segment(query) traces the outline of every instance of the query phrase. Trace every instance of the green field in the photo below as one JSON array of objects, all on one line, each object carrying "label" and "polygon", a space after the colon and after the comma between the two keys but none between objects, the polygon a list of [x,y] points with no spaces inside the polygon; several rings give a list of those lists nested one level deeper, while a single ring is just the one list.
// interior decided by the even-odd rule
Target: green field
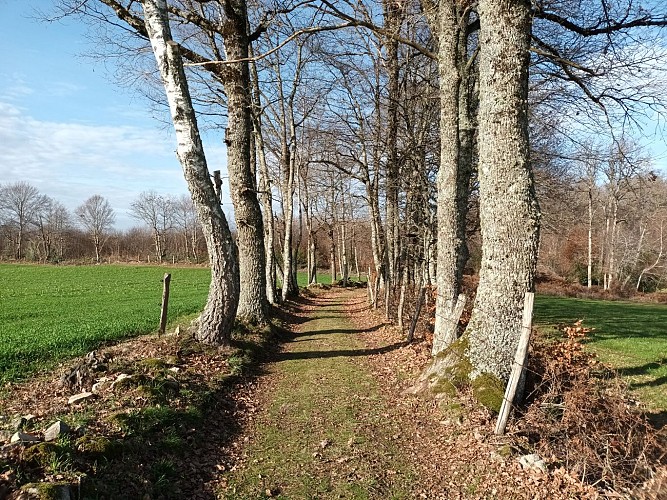
[{"label": "green field", "polygon": [[667,411],[667,306],[659,304],[637,303],[614,301],[605,301],[547,296],[537,296],[535,303],[534,321],[537,326],[546,329],[550,326],[562,323],[571,323],[582,318],[584,326],[592,327],[596,329],[591,335],[588,345],[591,350],[598,354],[601,360],[615,368],[629,383],[632,390],[654,410]]},{"label": "green field", "polygon": [[32,373],[39,368],[48,367],[60,359],[84,354],[106,343],[157,330],[162,292],[162,277],[166,271],[172,274],[169,308],[169,320],[186,315],[193,315],[202,309],[207,295],[211,272],[205,268],[176,268],[110,265],[92,266],[48,266],[0,264],[0,383],[21,378]]}]

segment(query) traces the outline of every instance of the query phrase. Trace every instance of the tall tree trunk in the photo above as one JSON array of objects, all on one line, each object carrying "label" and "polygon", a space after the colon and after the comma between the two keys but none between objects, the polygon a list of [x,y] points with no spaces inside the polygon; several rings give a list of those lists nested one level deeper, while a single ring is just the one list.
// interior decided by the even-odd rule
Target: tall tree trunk
[{"label": "tall tree trunk", "polygon": [[593,215],[593,200],[592,187],[589,186],[588,193],[588,238],[587,261],[587,287],[590,289],[592,286],[592,237]]},{"label": "tall tree trunk", "polygon": [[346,225],[343,223],[341,226],[341,234],[342,256],[341,260],[342,264],[342,274],[343,286],[346,287],[348,282],[349,274],[348,256],[347,252],[346,229]]},{"label": "tall tree trunk", "polygon": [[336,275],[336,261],[335,263],[336,248],[334,232],[333,223],[329,228],[330,252],[330,263],[331,285],[335,284],[337,276]]},{"label": "tall tree trunk", "polygon": [[378,280],[385,278],[386,266],[385,267],[386,257],[385,235],[383,230],[381,221],[377,187],[369,179],[365,179],[365,184],[371,218],[371,244],[375,270],[378,275]]},{"label": "tall tree trunk", "polygon": [[178,144],[177,152],[206,241],[211,265],[211,281],[207,302],[199,319],[199,326],[195,336],[198,340],[213,344],[227,343],[233,325],[239,298],[239,270],[235,246],[226,219],[218,202],[206,162],[181,58],[176,45],[172,40],[168,19],[166,0],[143,0],[146,27],[164,85]]},{"label": "tall tree trunk", "polygon": [[606,286],[610,290],[616,274],[615,250],[618,218],[618,202],[614,199],[612,207],[612,214],[610,236],[609,240],[608,275],[607,283]]},{"label": "tall tree trunk", "polygon": [[263,209],[264,243],[266,263],[265,267],[266,289],[267,300],[271,305],[276,303],[276,269],[274,253],[275,229],[275,222],[273,214],[273,199],[271,182],[266,157],[261,118],[261,108],[259,80],[254,60],[250,66],[253,95],[253,111],[252,115],[256,157],[259,167],[259,179],[260,197]]},{"label": "tall tree trunk", "polygon": [[[397,281],[397,272],[396,268],[399,250],[399,215],[398,202],[399,180],[398,152],[397,148],[398,132],[399,71],[398,42],[393,38],[389,37],[386,41],[387,89],[387,154],[388,152],[386,171],[386,239],[388,274],[390,280]],[[399,34],[401,22],[401,14],[399,4],[393,0],[384,0],[384,16],[386,29],[392,33]]]},{"label": "tall tree trunk", "polygon": [[527,112],[529,52],[531,28],[530,0],[479,0],[480,27],[479,177],[482,254],[479,284],[471,318],[466,331],[469,336],[469,357],[473,367],[472,379],[485,373],[504,381],[508,379],[522,324],[522,309],[525,293],[533,288],[538,246],[539,214],[529,159],[528,118]]},{"label": "tall tree trunk", "polygon": [[438,64],[440,83],[440,135],[441,139],[440,162],[437,179],[437,254],[436,283],[437,289],[434,336],[432,352],[435,356],[448,346],[456,339],[457,325],[452,318],[454,307],[459,291],[461,277],[459,271],[458,259],[465,242],[460,239],[458,207],[458,186],[460,145],[459,138],[459,97],[460,77],[458,69],[458,28],[456,8],[452,2],[441,2],[439,13],[437,30],[439,43]]},{"label": "tall tree trunk", "polygon": [[298,294],[298,287],[295,288],[294,281],[292,245],[293,239],[293,213],[294,187],[295,174],[294,169],[295,163],[288,144],[284,142],[283,147],[284,149],[281,161],[284,174],[281,184],[283,213],[284,235],[282,255],[283,267],[282,296],[283,301]]},{"label": "tall tree trunk", "polygon": [[239,62],[222,65],[218,71],[225,88],[227,98],[228,124],[225,140],[227,148],[227,167],[229,175],[230,192],[233,203],[238,236],[241,288],[237,315],[246,320],[262,324],[268,322],[268,303],[266,295],[266,260],[263,235],[264,229],[262,215],[256,193],[257,189],[250,162],[250,143],[252,135],[251,108],[252,104],[250,72],[248,63],[249,49],[249,41],[247,31],[247,6],[245,0],[231,0],[224,2],[225,18],[223,28],[226,60]]}]

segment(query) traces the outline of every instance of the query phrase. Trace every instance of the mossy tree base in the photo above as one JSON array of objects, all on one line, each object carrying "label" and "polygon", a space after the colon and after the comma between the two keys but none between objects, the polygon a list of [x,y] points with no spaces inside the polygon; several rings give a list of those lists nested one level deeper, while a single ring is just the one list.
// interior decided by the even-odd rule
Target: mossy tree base
[{"label": "mossy tree base", "polygon": [[472,387],[474,396],[481,405],[496,413],[500,410],[505,390],[505,383],[492,374],[486,373],[475,374],[474,368],[468,357],[468,337],[464,335],[434,357],[414,385],[404,392],[410,394],[433,394],[437,399],[452,398],[456,396],[457,391],[465,387]]}]

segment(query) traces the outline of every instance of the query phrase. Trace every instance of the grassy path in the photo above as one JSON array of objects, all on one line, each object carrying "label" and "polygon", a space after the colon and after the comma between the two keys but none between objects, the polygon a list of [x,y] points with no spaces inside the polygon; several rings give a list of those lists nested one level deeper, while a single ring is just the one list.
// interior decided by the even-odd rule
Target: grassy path
[{"label": "grassy path", "polygon": [[345,312],[345,306],[361,309],[364,301],[348,292],[335,292],[307,299],[294,318],[296,335],[268,368],[268,373],[262,380],[264,400],[251,428],[244,448],[242,464],[228,476],[222,497],[232,499],[273,497],[299,499],[314,498],[406,498],[414,476],[397,443],[397,425],[390,416],[375,379],[358,357],[372,354],[383,349],[369,349],[354,335],[362,332],[352,326]]}]

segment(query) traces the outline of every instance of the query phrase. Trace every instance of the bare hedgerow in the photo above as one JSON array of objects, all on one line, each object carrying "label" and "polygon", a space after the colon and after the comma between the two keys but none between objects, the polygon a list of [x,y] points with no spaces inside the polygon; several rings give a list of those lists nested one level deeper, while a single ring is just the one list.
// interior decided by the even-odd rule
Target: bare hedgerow
[{"label": "bare hedgerow", "polygon": [[595,355],[584,350],[581,342],[592,329],[585,328],[579,321],[572,325],[562,325],[563,339],[552,343],[540,337],[533,343],[528,368],[527,397],[522,416],[517,422],[514,432],[528,441],[531,446],[554,467],[563,467],[586,483],[604,490],[627,491],[649,480],[657,468],[666,463],[667,438],[651,426],[639,405],[627,396],[627,388],[616,374],[599,362]]}]

